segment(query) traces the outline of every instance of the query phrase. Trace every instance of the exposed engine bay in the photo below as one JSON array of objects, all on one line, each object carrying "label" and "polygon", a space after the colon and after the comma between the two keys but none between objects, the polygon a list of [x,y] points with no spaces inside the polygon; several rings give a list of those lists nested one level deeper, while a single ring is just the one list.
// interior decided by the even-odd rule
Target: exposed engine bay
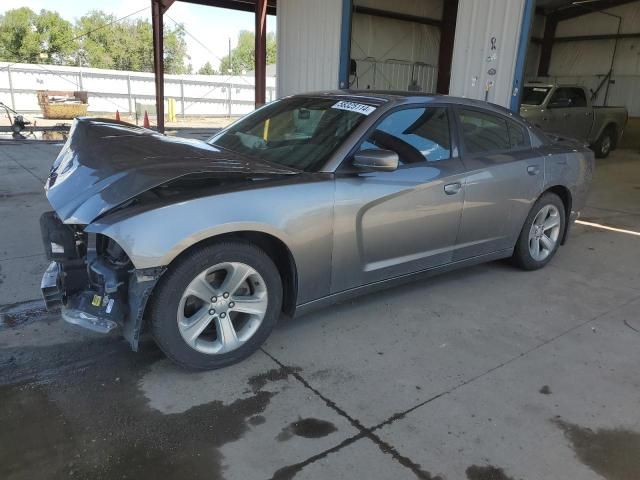
[{"label": "exposed engine bay", "polygon": [[47,310],[60,310],[64,320],[100,333],[108,333],[117,328],[122,328],[125,337],[136,351],[146,299],[164,269],[136,270],[131,261],[121,247],[111,239],[103,235],[84,232],[82,225],[68,225],[63,223],[54,212],[45,212],[40,219],[41,230],[47,258],[52,261],[43,278],[41,287]]}]

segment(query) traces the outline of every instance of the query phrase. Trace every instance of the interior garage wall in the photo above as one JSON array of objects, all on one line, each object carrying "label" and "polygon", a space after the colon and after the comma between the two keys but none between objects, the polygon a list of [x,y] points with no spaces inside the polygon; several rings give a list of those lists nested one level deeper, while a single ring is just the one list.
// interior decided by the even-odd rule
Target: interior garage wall
[{"label": "interior garage wall", "polygon": [[525,0],[460,0],[458,11],[450,91],[452,95],[484,100],[507,107],[509,107],[511,101],[518,46],[525,4]]},{"label": "interior garage wall", "polygon": [[[419,90],[427,92],[435,92],[437,79],[437,69],[440,40],[440,29],[436,26],[354,12],[352,20],[351,49],[351,58],[355,60],[357,65],[357,74],[351,76],[352,88],[371,89],[406,90],[415,78]],[[442,18],[443,0],[354,0],[354,6],[365,7],[391,12],[438,20]]]},{"label": "interior garage wall", "polygon": [[[576,83],[595,90],[609,71],[616,40],[601,40],[558,42],[554,43],[548,77],[537,78],[541,80],[562,83]],[[610,86],[607,105],[625,105],[631,116],[640,117],[640,38],[619,39],[613,69],[612,82]],[[601,13],[591,13],[576,18],[559,22],[556,32],[556,38],[608,34],[616,34],[618,25],[618,19]],[[622,17],[621,34],[640,33],[640,1],[605,10],[611,13]],[[596,105],[604,105],[604,86],[595,101]]]},{"label": "interior garage wall", "polygon": [[334,89],[338,88],[340,57],[340,43],[343,0],[278,0],[277,21],[277,41],[278,45],[277,60],[278,67],[277,90],[278,97],[309,91]]}]

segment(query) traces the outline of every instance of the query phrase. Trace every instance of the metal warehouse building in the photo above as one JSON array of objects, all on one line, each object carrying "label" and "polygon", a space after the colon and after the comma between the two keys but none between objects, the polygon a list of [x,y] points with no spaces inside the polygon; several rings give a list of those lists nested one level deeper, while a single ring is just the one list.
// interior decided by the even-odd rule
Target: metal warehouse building
[{"label": "metal warehouse building", "polygon": [[[522,84],[526,81],[581,84],[590,89],[596,105],[617,104],[626,106],[632,116],[640,116],[640,1],[632,0],[350,0],[185,0],[193,3],[256,12],[256,105],[264,104],[266,14],[277,15],[278,67],[277,93],[279,97],[301,92],[342,88],[417,91],[448,94],[484,100],[517,110]],[[161,109],[163,100],[161,40],[162,16],[174,0],[152,0],[155,32],[158,102]]]}]

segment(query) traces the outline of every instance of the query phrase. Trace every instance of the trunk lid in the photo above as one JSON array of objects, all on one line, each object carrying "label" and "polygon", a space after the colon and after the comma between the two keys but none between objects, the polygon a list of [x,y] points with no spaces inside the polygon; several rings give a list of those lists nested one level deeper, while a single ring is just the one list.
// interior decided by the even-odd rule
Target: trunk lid
[{"label": "trunk lid", "polygon": [[133,125],[112,120],[89,118],[78,118],[74,122],[68,139],[53,165],[45,186],[47,197],[60,219],[66,223],[88,224],[100,215],[148,190],[180,177],[200,172],[228,177],[256,177],[296,174],[297,171],[265,162],[255,161],[229,151],[224,151],[201,141],[167,136]]}]

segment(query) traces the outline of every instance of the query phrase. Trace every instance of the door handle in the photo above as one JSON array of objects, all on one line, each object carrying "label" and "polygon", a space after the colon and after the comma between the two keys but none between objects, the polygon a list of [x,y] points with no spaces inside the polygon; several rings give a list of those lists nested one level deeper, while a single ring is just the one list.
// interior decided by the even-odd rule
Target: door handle
[{"label": "door handle", "polygon": [[537,165],[527,166],[527,173],[530,175],[535,176],[533,175],[538,175],[540,171],[540,167]]},{"label": "door handle", "polygon": [[452,183],[444,186],[444,192],[448,195],[454,195],[458,193],[461,189],[462,187],[461,183]]}]

